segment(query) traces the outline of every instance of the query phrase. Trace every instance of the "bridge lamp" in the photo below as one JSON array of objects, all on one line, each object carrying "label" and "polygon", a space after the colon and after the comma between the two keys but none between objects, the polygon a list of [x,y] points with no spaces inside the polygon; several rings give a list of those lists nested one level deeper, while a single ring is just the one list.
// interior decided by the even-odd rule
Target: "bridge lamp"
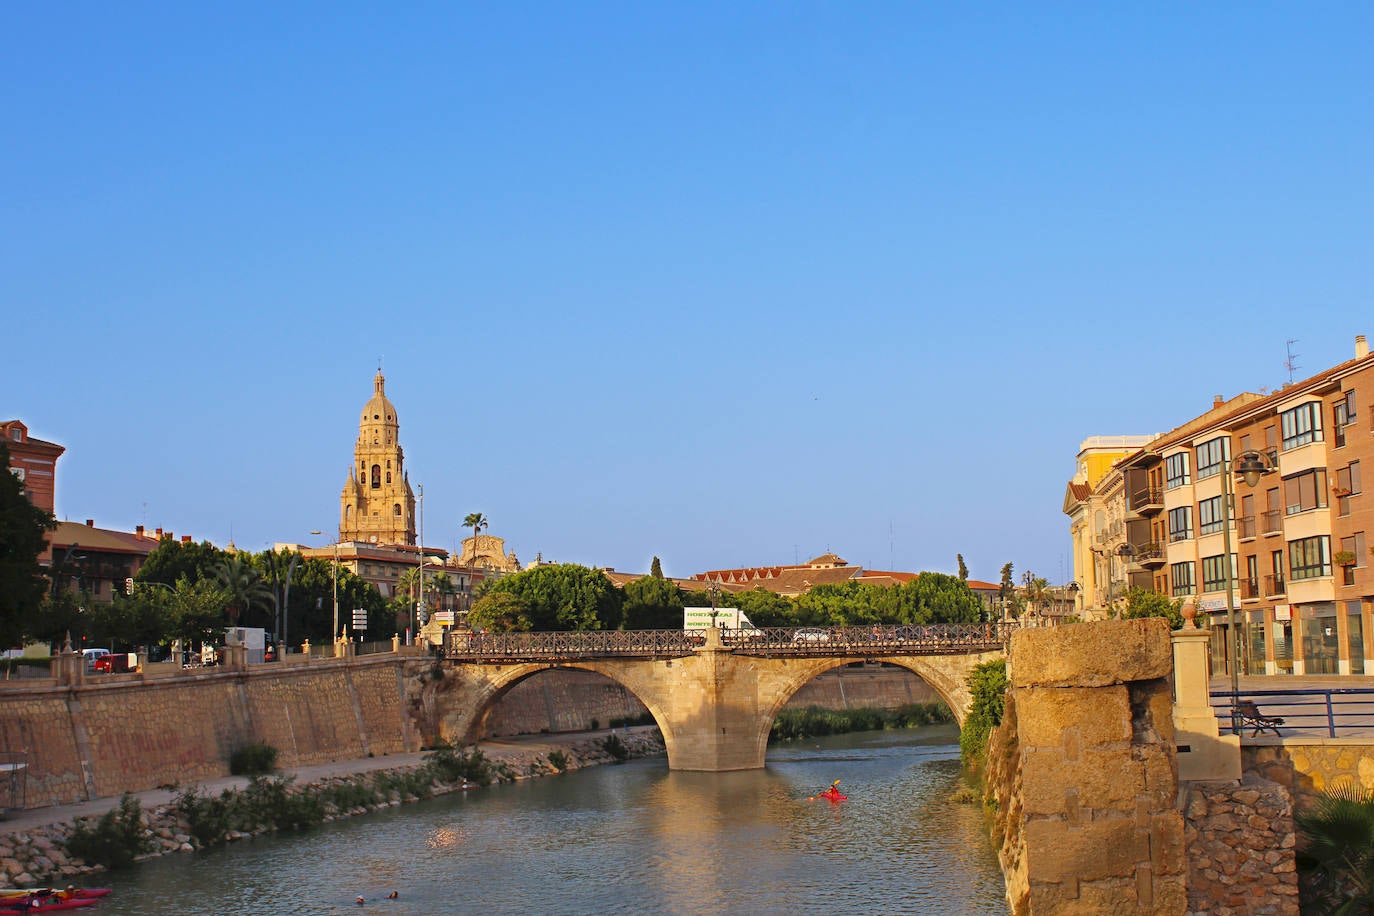
[{"label": "bridge lamp", "polygon": [[1123,543],[1117,548],[1116,552],[1117,556],[1121,558],[1121,562],[1123,571],[1122,580],[1122,594],[1124,595],[1129,587],[1129,570],[1128,565],[1131,559],[1135,555],[1135,551],[1130,543]]},{"label": "bridge lamp", "polygon": [[1237,736],[1241,731],[1240,713],[1238,707],[1239,675],[1243,646],[1237,619],[1234,596],[1235,575],[1232,560],[1232,545],[1230,531],[1233,517],[1234,475],[1243,479],[1247,486],[1255,487],[1262,477],[1273,472],[1275,468],[1264,453],[1253,450],[1244,451],[1233,461],[1228,459],[1224,466],[1222,503],[1223,513],[1224,555],[1223,562],[1226,576],[1226,596],[1230,651],[1230,682],[1232,697],[1232,730]]}]

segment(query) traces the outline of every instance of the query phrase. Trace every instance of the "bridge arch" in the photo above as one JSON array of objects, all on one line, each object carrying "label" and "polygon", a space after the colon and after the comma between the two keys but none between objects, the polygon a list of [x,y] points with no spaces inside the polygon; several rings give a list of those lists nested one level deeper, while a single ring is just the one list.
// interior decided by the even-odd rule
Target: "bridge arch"
[{"label": "bridge arch", "polygon": [[831,629],[821,638],[798,639],[793,631],[760,631],[762,635],[735,632],[727,640],[720,630],[610,632],[598,634],[470,634],[450,640],[442,693],[453,695],[443,700],[436,731],[448,740],[475,740],[486,712],[511,686],[538,672],[560,669],[589,671],[604,676],[630,692],[647,708],[662,732],[671,769],[719,772],[764,767],[768,734],[778,713],[803,685],[825,671],[850,663],[881,659],[918,674],[944,701],[962,726],[972,704],[966,678],[977,664],[1002,656],[1005,634],[995,625]]}]

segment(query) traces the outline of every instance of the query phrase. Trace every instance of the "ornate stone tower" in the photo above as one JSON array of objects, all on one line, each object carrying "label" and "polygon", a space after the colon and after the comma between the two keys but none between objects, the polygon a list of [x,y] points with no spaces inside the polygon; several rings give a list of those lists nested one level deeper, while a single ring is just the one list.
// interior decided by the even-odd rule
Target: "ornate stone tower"
[{"label": "ornate stone tower", "polygon": [[403,463],[403,452],[398,440],[399,425],[394,406],[384,394],[384,378],[379,369],[374,381],[374,394],[363,408],[353,464],[341,495],[340,541],[361,541],[379,544],[414,545],[416,541],[415,500]]}]

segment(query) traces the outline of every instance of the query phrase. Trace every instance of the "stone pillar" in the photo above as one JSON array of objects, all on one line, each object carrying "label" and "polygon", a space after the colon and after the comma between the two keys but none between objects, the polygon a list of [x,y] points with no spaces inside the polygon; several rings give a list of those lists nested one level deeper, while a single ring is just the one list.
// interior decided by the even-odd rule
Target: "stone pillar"
[{"label": "stone pillar", "polygon": [[226,642],[223,651],[224,665],[227,670],[236,671],[246,671],[248,666],[247,661],[247,647],[241,643],[231,642]]},{"label": "stone pillar", "polygon": [[302,642],[301,649],[304,662],[308,664],[311,659],[311,645],[308,639]]},{"label": "stone pillar", "polygon": [[1019,758],[1019,794],[1005,800],[1005,842],[1001,852],[1013,913],[1095,914],[1118,913],[1184,914],[1187,903],[1183,815],[1176,809],[1177,771],[1168,677],[1173,667],[1167,620],[1152,618],[1081,623],[1067,627],[1019,630],[1012,638],[1011,688],[1005,725],[1014,728]]},{"label": "stone pillar", "polygon": [[79,686],[84,682],[85,664],[85,657],[74,650],[68,637],[61,650],[57,656],[53,658],[50,664],[52,675],[60,686]]},{"label": "stone pillar", "polygon": [[1178,753],[1179,779],[1183,781],[1214,780],[1238,780],[1241,776],[1240,740],[1239,735],[1221,735],[1217,718],[1210,704],[1210,686],[1208,659],[1211,631],[1197,629],[1194,625],[1195,610],[1190,606],[1184,608],[1185,627],[1171,634],[1174,660],[1174,702],[1173,715]]}]

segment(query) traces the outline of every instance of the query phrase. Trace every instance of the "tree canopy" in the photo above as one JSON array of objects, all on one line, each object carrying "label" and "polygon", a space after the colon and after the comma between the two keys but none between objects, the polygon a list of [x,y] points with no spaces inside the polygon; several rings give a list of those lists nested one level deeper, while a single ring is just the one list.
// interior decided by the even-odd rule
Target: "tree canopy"
[{"label": "tree canopy", "polygon": [[507,594],[519,598],[533,630],[577,630],[620,629],[623,623],[622,594],[600,570],[574,564],[551,564],[537,567],[495,580],[482,595]]},{"label": "tree canopy", "polygon": [[8,447],[0,441],[0,648],[16,647],[25,635],[30,635],[39,615],[39,609],[48,589],[37,559],[44,550],[46,533],[57,526],[51,514],[33,505],[25,493],[23,484],[9,469],[10,457]]}]

